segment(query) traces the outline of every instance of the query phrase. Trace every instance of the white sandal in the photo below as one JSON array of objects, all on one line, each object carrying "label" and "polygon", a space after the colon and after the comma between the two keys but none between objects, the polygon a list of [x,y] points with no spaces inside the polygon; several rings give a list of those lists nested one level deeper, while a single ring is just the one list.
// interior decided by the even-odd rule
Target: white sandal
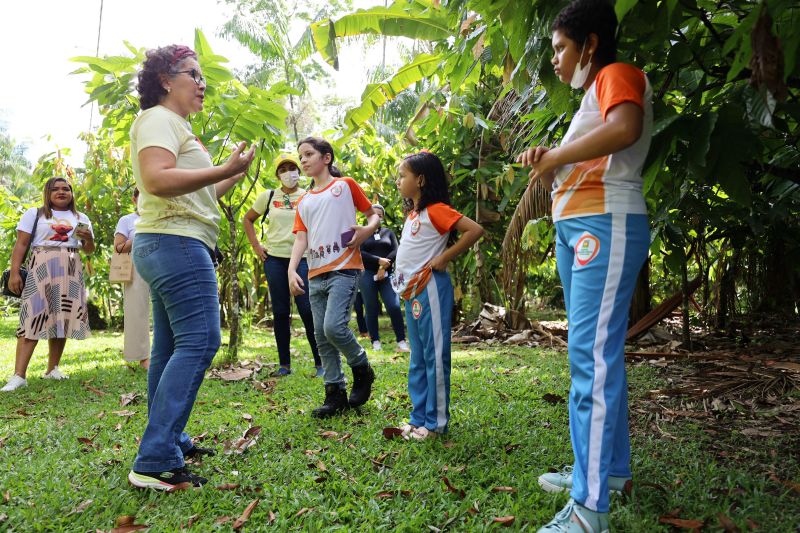
[{"label": "white sandal", "polygon": [[401,435],[403,439],[408,440],[409,440],[412,434],[417,428],[417,426],[415,426],[409,423],[407,423],[400,427],[402,432]]},{"label": "white sandal", "polygon": [[436,438],[437,434],[438,433],[428,430],[425,426],[421,426],[414,429],[411,433],[411,438],[418,440],[424,440],[429,439]]}]

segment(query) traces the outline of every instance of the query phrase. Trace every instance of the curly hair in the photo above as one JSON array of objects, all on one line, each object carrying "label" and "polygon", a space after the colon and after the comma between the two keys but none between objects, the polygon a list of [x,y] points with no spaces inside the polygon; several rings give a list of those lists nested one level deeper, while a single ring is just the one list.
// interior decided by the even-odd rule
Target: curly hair
[{"label": "curly hair", "polygon": [[324,156],[326,154],[331,154],[331,160],[328,165],[328,169],[331,176],[336,177],[342,177],[343,175],[341,171],[334,165],[335,156],[333,148],[329,142],[322,138],[310,136],[298,142],[297,146],[298,150],[302,144],[309,144],[317,151]]},{"label": "curly hair", "polygon": [[197,59],[197,54],[190,48],[183,45],[170,45],[146,51],[146,58],[138,75],[138,81],[137,90],[140,96],[140,107],[142,111],[158,105],[167,93],[162,84],[162,76],[172,76],[175,70],[179,70],[182,62],[189,58]]},{"label": "curly hair", "polygon": [[552,25],[552,31],[560,30],[580,47],[586,42],[589,35],[593,33],[598,37],[598,47],[593,56],[599,65],[604,66],[616,62],[617,41],[616,34],[618,22],[613,5],[607,0],[573,0],[558,13]]},{"label": "curly hair", "polygon": [[418,203],[412,208],[419,213],[429,205],[440,202],[451,205],[448,187],[448,181],[444,167],[441,161],[435,154],[426,151],[422,151],[417,153],[409,155],[405,157],[402,164],[407,165],[408,169],[415,175],[424,177],[424,184],[421,188],[421,196]]}]

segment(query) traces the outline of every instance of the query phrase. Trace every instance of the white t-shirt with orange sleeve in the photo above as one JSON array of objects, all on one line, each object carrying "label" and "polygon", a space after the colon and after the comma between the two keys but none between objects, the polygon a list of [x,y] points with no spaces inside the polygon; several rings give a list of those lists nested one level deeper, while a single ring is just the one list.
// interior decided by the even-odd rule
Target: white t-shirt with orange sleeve
[{"label": "white t-shirt with orange sleeve", "polygon": [[641,107],[644,111],[642,132],[639,139],[629,147],[616,153],[591,160],[563,166],[556,173],[552,196],[552,212],[554,221],[578,217],[611,213],[646,214],[646,207],[642,191],[643,181],[641,175],[651,141],[653,123],[652,100],[652,89],[644,72],[634,66],[622,63],[613,63],[602,68],[591,86],[582,99],[579,110],[573,119],[561,144],[572,142],[602,125],[611,109],[622,103],[631,102]]},{"label": "white t-shirt with orange sleeve", "polygon": [[335,270],[352,269],[364,270],[359,248],[347,248],[346,244],[351,241],[354,233],[350,226],[356,225],[356,210],[363,213],[371,208],[371,203],[361,188],[351,177],[334,178],[325,188],[317,191],[312,190],[303,195],[298,202],[293,232],[303,231],[307,233],[308,244],[307,255],[309,267],[309,278]]},{"label": "white t-shirt with orange sleeve", "polygon": [[432,271],[428,263],[444,252],[447,246],[449,233],[463,215],[445,203],[438,202],[428,206],[420,212],[412,211],[405,220],[395,263],[395,271],[392,277],[392,287],[404,300],[410,300],[422,291],[430,279]]}]

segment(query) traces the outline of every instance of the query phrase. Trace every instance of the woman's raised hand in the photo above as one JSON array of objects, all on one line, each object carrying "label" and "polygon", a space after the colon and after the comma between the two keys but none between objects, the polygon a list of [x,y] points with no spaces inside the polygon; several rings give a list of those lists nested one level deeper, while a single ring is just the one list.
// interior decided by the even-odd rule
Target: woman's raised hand
[{"label": "woman's raised hand", "polygon": [[231,177],[242,175],[247,171],[254,158],[256,145],[251,146],[249,151],[245,152],[247,146],[245,142],[241,142],[224,164],[227,170],[226,174]]}]

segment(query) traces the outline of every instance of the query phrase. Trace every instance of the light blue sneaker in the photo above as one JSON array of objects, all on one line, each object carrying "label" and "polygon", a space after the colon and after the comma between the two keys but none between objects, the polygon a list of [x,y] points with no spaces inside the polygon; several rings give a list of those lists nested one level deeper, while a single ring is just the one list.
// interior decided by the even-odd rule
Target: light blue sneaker
[{"label": "light blue sneaker", "polygon": [[[539,476],[538,481],[541,488],[546,492],[553,493],[572,490],[572,468],[570,465],[560,472],[554,473],[547,473]],[[608,487],[610,492],[619,493],[625,492],[626,485],[631,479],[627,478],[608,476]]]},{"label": "light blue sneaker", "polygon": [[592,511],[585,507],[570,499],[566,506],[556,514],[553,520],[537,531],[540,533],[609,533],[608,518],[608,513],[601,513]]}]

